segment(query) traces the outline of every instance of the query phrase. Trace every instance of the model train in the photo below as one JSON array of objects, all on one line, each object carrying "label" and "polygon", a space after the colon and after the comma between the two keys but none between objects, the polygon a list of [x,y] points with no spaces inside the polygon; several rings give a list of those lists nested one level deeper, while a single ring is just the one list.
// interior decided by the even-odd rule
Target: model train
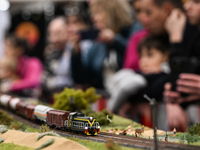
[{"label": "model train", "polygon": [[57,110],[53,109],[53,108],[42,105],[37,105],[29,104],[25,102],[18,98],[14,98],[8,95],[4,94],[0,96],[0,100],[1,106],[10,109],[16,113],[28,119],[36,121],[45,122],[48,126],[53,127],[64,130],[73,132],[80,133],[87,135],[96,135],[101,132],[100,131],[100,126],[99,124],[94,117],[88,117],[86,116],[82,113],[65,111]]}]

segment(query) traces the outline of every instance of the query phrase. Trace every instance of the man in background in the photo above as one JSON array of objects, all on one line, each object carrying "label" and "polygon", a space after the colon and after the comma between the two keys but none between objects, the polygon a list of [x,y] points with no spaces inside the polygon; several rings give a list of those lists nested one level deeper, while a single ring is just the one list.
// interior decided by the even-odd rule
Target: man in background
[{"label": "man in background", "polygon": [[50,22],[48,29],[48,39],[49,43],[46,47],[44,52],[44,56],[45,60],[44,63],[45,69],[43,83],[43,88],[44,94],[48,94],[50,92],[48,91],[57,92],[62,91],[64,87],[70,87],[73,85],[73,81],[71,75],[70,61],[71,55],[71,49],[68,44],[67,46],[68,39],[67,26],[67,22],[65,17],[61,16],[54,19]]}]

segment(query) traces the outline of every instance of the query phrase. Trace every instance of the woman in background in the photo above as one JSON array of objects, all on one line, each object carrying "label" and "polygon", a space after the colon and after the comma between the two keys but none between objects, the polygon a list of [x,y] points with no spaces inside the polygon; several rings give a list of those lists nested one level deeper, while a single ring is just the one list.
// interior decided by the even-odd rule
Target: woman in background
[{"label": "woman in background", "polygon": [[80,75],[81,84],[87,83],[88,84],[96,87],[97,88],[102,88],[108,83],[110,75],[114,73],[122,67],[125,48],[127,44],[129,37],[132,33],[140,28],[140,26],[133,26],[132,14],[131,9],[127,1],[116,0],[114,1],[101,0],[99,1],[94,1],[90,6],[91,15],[95,28],[99,31],[96,38],[93,43],[92,47],[88,51],[88,52],[84,61],[80,61],[82,55],[81,51],[74,50],[72,57],[72,69],[74,68],[75,73]]},{"label": "woman in background", "polygon": [[29,57],[26,55],[25,54],[27,50],[27,44],[25,40],[20,38],[13,34],[10,35],[7,35],[5,38],[5,57],[8,57],[12,58],[12,57],[17,60],[17,72],[16,72],[20,79],[12,82],[10,84],[3,87],[1,87],[1,92],[13,92],[16,94],[23,93],[23,94],[28,92],[28,96],[37,96],[38,93],[32,92],[37,90],[40,86],[41,82],[42,69],[42,65],[39,59],[31,57]]}]

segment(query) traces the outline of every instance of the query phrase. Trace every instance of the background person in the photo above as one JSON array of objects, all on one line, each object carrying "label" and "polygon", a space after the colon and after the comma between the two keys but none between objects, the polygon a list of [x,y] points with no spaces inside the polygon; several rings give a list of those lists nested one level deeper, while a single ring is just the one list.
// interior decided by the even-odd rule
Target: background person
[{"label": "background person", "polygon": [[63,16],[59,16],[52,20],[49,25],[48,30],[48,37],[49,43],[46,48],[44,52],[44,68],[45,68],[43,76],[43,94],[47,96],[48,100],[54,92],[58,91],[62,91],[64,87],[72,87],[73,85],[73,80],[71,74],[71,66],[70,62],[71,54],[71,48],[67,44],[69,40],[67,28],[67,22],[65,17]]},{"label": "background person", "polygon": [[[7,35],[5,39],[5,57],[12,57],[17,60],[17,72],[16,72],[20,79],[16,81],[11,82],[10,85],[2,89],[1,88],[2,92],[12,92],[21,93],[21,92],[26,95],[26,93],[30,96],[38,96],[38,91],[37,91],[40,87],[41,83],[42,69],[42,65],[39,59],[32,57],[28,57],[25,53],[27,50],[27,45],[25,40],[20,38],[13,34],[9,34],[11,35]],[[36,93],[33,92],[36,91]],[[27,92],[28,90],[28,94]]]},{"label": "background person", "polygon": [[[75,65],[83,67],[75,74],[80,74],[86,77],[84,82],[97,88],[104,88],[104,84],[107,84],[108,79],[109,75],[116,71],[122,67],[124,53],[128,38],[131,34],[135,28],[132,28],[132,15],[130,7],[126,1],[116,0],[111,2],[111,1],[102,0],[100,1],[95,1],[90,5],[91,9],[91,14],[92,18],[95,28],[99,30],[99,33],[96,41],[94,41],[93,46],[89,49],[88,54],[86,58],[86,62],[79,61],[79,65]],[[72,61],[75,63],[80,59],[82,53],[74,53]]]},{"label": "background person", "polygon": [[[168,121],[170,128],[176,127],[178,131],[179,129],[185,130],[188,124],[193,124],[199,121],[199,105],[197,105],[200,98],[199,91],[200,90],[199,85],[200,78],[199,74],[200,68],[197,68],[197,72],[192,73],[182,72],[176,81],[177,86],[175,91],[171,91],[171,83],[167,83],[165,86],[165,90],[164,95],[165,99],[168,118]],[[200,19],[199,15],[200,7],[200,2],[193,0],[189,0],[184,3],[184,8],[186,12],[186,15],[180,10],[174,10],[166,22],[165,26],[170,38],[170,42],[172,43],[170,59],[183,57],[188,60],[194,57],[199,60],[200,56],[199,54],[200,44],[199,45],[200,38],[200,34],[199,30],[200,24]],[[197,30],[191,34],[191,30],[188,29],[188,25],[186,21],[186,16],[190,24],[197,26]],[[189,95],[182,97],[180,93],[185,93]],[[177,113],[172,113],[173,110]],[[190,67],[194,67],[191,64]]]}]

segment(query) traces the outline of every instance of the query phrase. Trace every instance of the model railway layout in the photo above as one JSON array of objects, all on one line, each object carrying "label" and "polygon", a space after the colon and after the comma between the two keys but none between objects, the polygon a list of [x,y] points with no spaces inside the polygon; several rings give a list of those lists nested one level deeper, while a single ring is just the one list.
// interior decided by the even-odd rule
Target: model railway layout
[{"label": "model railway layout", "polygon": [[99,124],[94,117],[88,117],[86,116],[82,113],[65,111],[57,110],[53,109],[53,108],[42,105],[38,105],[28,104],[18,98],[14,98],[8,95],[1,95],[0,98],[0,102],[2,107],[9,109],[14,112],[30,120],[38,121],[46,123],[48,126],[53,127],[67,131],[72,132],[74,132],[86,135],[96,135],[101,132],[100,131],[100,126]]},{"label": "model railway layout", "polygon": [[[42,122],[46,121],[50,127],[52,129],[61,135],[67,137],[73,137],[81,139],[94,141],[98,142],[102,142],[106,143],[107,139],[111,139],[116,142],[121,144],[123,146],[142,149],[150,149],[148,150],[154,149],[154,144],[153,140],[145,139],[141,138],[137,138],[129,136],[117,135],[108,133],[104,133],[102,132],[95,135],[97,136],[86,136],[90,134],[93,135],[94,132],[91,133],[91,132],[87,130],[83,130],[80,123],[84,124],[87,123],[87,125],[85,125],[85,129],[89,129],[88,126],[95,127],[95,123],[99,125],[98,122],[96,122],[95,118],[86,117],[81,112],[81,114],[74,112],[72,112],[56,110],[52,108],[46,106],[40,105],[36,105],[38,106],[31,104],[26,104],[19,99],[17,98],[12,98],[11,96],[7,95],[2,95],[0,98],[1,105],[1,109],[18,120],[27,124],[35,128],[40,128]],[[200,148],[200,147],[195,146],[176,143],[164,142],[159,141],[158,144],[158,149],[167,150],[199,150]],[[79,120],[74,120],[80,122],[73,127],[70,130],[69,126],[67,130],[66,123],[67,125],[66,118],[69,120],[71,113],[71,117],[77,118]],[[44,115],[43,113],[45,107],[47,111]],[[79,125],[79,130],[74,128],[78,128],[76,125]],[[43,110],[42,112],[37,111],[39,110]],[[18,109],[18,114],[16,114],[16,113]],[[98,125],[97,129],[100,128]],[[59,120],[59,117],[56,116],[60,116]],[[93,121],[89,121],[92,120],[93,118]],[[98,132],[100,131],[99,129]]]}]

